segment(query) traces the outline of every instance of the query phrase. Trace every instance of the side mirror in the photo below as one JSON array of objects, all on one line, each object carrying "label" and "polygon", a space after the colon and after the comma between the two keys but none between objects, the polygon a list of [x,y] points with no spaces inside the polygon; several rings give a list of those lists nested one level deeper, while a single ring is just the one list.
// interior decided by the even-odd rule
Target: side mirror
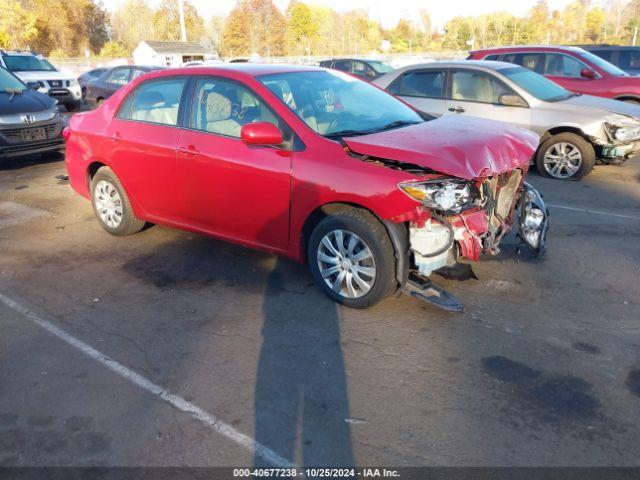
[{"label": "side mirror", "polygon": [[523,107],[528,107],[528,103],[518,95],[512,94],[501,94],[498,99],[499,104],[504,106]]},{"label": "side mirror", "polygon": [[243,142],[249,145],[276,146],[283,144],[283,134],[277,126],[268,122],[256,122],[243,125],[241,129],[241,138]]},{"label": "side mirror", "polygon": [[590,69],[585,69],[587,68],[583,69],[582,69],[580,73],[581,77],[583,77],[589,79],[595,79],[596,77],[596,72]]}]

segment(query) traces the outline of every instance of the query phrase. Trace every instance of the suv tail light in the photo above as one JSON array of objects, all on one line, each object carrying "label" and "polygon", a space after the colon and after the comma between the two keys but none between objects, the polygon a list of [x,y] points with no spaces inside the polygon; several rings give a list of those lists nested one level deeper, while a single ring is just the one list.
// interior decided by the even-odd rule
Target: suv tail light
[{"label": "suv tail light", "polygon": [[69,138],[71,134],[71,131],[69,127],[67,126],[65,127],[64,127],[62,131],[62,135],[65,141],[67,141]]}]

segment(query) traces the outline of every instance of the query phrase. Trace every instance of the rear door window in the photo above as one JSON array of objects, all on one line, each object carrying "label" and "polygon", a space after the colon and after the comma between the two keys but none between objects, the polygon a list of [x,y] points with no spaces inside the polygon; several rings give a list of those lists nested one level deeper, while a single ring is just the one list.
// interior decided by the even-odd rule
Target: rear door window
[{"label": "rear door window", "polygon": [[415,72],[409,72],[402,75],[389,87],[389,92],[401,96],[417,97],[436,98],[443,98],[444,94],[445,78],[445,71],[417,71]]},{"label": "rear door window", "polygon": [[544,54],[533,52],[528,52],[524,53],[513,53],[505,54],[501,57],[503,62],[511,63],[525,67],[538,73],[542,72],[544,64]]},{"label": "rear door window", "polygon": [[118,114],[118,118],[158,124],[174,126],[178,124],[178,116],[181,98],[187,79],[183,77],[173,77],[151,80],[143,83],[129,96],[122,105]]},{"label": "rear door window", "polygon": [[342,71],[347,72],[351,72],[351,62],[348,60],[336,60],[334,63],[333,68]]}]

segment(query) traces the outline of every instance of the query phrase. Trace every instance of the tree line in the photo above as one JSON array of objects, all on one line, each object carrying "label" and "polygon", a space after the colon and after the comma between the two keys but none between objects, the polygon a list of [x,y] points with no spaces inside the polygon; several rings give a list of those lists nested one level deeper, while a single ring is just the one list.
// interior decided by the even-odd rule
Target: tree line
[{"label": "tree line", "polygon": [[[228,15],[204,19],[189,0],[185,0],[185,19],[188,40],[200,42],[222,57],[247,56],[256,53],[262,56],[340,55],[367,54],[372,52],[405,53],[440,50],[459,50],[513,44],[578,44],[601,43],[639,44],[640,0],[575,0],[560,10],[551,8],[546,0],[539,0],[524,17],[500,11],[477,16],[458,16],[449,20],[442,30],[434,28],[429,12],[423,9],[410,19],[401,19],[393,28],[386,28],[364,10],[339,12],[325,6],[291,0],[285,12],[280,11],[271,0],[237,0],[235,7]],[[147,0],[127,0],[111,13],[100,0],[65,0],[57,3],[53,12],[50,0],[0,0],[0,49],[28,48],[55,57],[83,56],[86,52],[107,57],[126,57],[143,40],[180,40],[178,0],[162,0],[158,3]]]}]

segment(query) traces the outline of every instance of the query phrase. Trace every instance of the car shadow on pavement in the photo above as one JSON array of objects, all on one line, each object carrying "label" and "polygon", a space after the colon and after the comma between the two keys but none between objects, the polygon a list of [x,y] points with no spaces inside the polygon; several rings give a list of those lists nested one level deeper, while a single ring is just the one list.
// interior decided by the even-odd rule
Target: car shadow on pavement
[{"label": "car shadow on pavement", "polygon": [[[257,373],[255,392],[255,440],[291,462],[305,467],[332,466],[348,467],[354,465],[349,418],[349,406],[346,375],[341,339],[339,305],[324,296],[318,286],[314,287],[313,299],[291,295],[291,262],[279,257],[266,280],[263,304],[262,342]],[[289,222],[290,212],[286,210],[265,223],[257,237],[265,241],[274,235],[272,226],[282,225],[283,216]],[[298,193],[311,205],[321,205],[319,195],[311,185],[299,186]],[[266,467],[264,460],[255,455],[255,467]]]},{"label": "car shadow on pavement", "polygon": [[53,152],[40,155],[32,155],[21,157],[17,157],[4,160],[0,160],[0,171],[4,170],[8,171],[13,170],[17,170],[34,165],[41,164],[55,163],[64,160],[64,153]]},{"label": "car shadow on pavement", "polygon": [[[275,451],[288,460],[295,462],[297,451],[299,460],[305,467],[338,465],[342,467],[353,466],[353,457],[349,424],[349,406],[345,368],[340,337],[340,321],[337,305],[329,300],[315,302],[313,310],[301,310],[293,309],[285,288],[285,278],[290,266],[286,260],[278,260],[274,269],[268,276],[263,307],[264,319],[262,330],[263,340],[260,353],[255,392],[255,437],[257,441]],[[268,466],[256,456],[255,463],[257,467]]]}]

